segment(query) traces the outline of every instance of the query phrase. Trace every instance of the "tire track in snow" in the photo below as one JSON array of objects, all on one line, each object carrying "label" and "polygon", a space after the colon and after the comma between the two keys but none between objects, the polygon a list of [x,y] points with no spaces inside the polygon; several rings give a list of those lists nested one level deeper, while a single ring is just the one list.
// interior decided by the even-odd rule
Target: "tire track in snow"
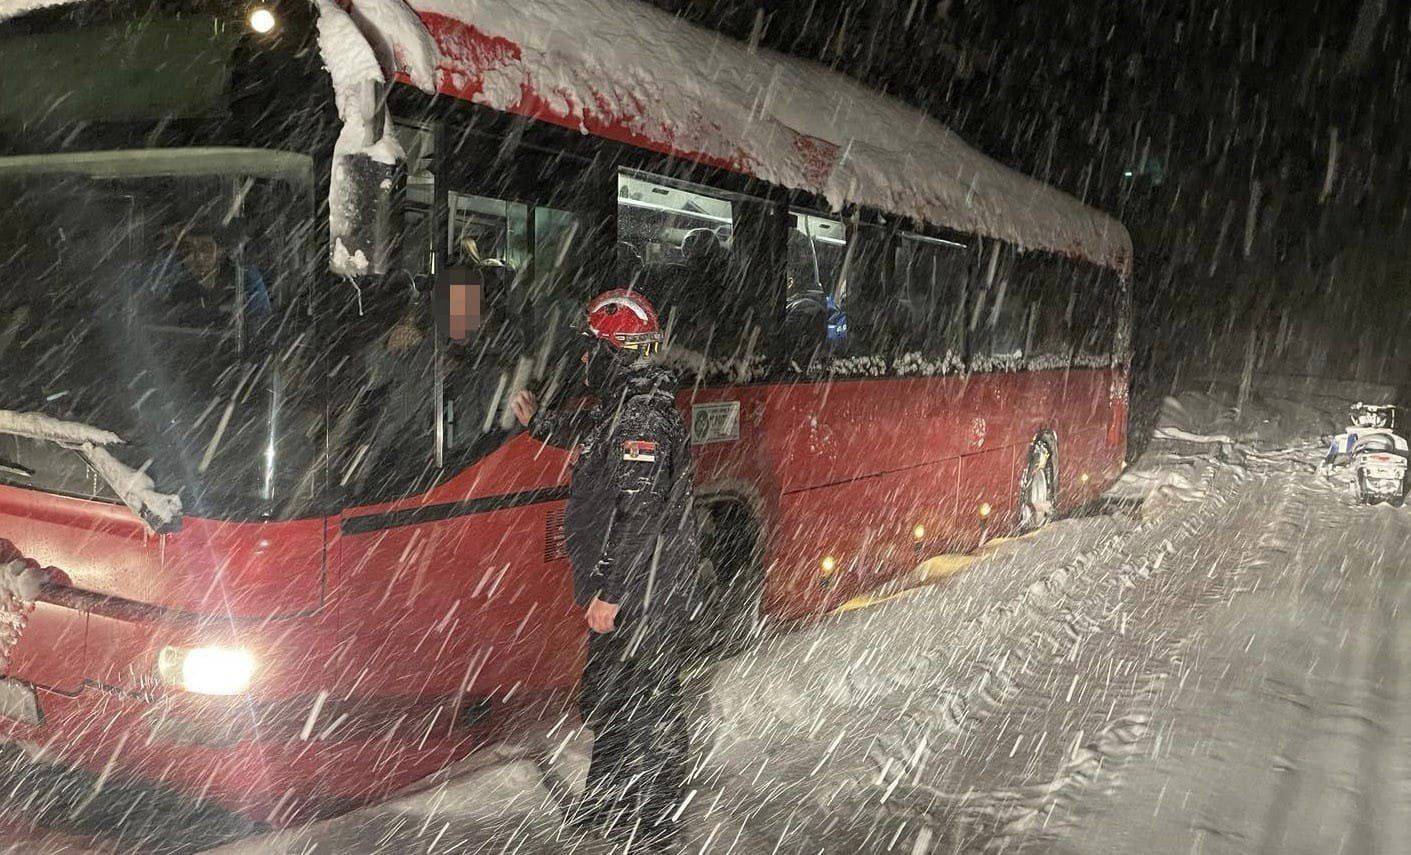
[{"label": "tire track in snow", "polygon": [[[1178,537],[1163,539],[1157,549],[1125,563],[1104,591],[1081,590],[1075,585],[1064,586],[1057,597],[1059,619],[1029,635],[1026,642],[981,665],[982,676],[1004,669],[1005,662],[1024,662],[1005,682],[1004,693],[989,692],[989,681],[973,682],[965,698],[967,715],[948,715],[939,729],[955,729],[957,722],[981,723],[1003,712],[1022,692],[1036,692],[1044,670],[1066,659],[1075,660],[1083,643],[1103,632],[1124,636],[1126,611],[1145,594],[1149,602],[1168,606],[1186,578],[1181,573],[1200,566],[1182,555],[1175,574],[1168,562],[1181,545],[1196,543],[1191,559],[1199,558],[1201,536],[1222,512],[1237,525],[1245,517],[1264,516],[1253,545],[1233,562],[1215,562],[1191,594],[1187,615],[1194,615],[1239,593],[1244,577],[1266,571],[1286,556],[1306,528],[1306,500],[1295,491],[1284,490],[1276,507],[1266,513],[1237,489],[1213,494],[1207,506],[1178,523]],[[944,817],[945,840],[956,847],[1002,849],[1040,837],[1050,837],[1063,823],[1051,824],[1055,813],[1088,791],[1117,785],[1116,771],[1121,761],[1146,750],[1160,697],[1173,677],[1183,681],[1190,668],[1185,661],[1187,648],[1196,635],[1193,627],[1183,636],[1160,630],[1150,645],[1147,664],[1126,689],[1108,679],[1115,692],[1107,718],[1090,737],[1080,732],[1070,740],[1066,759],[1048,780],[957,795],[918,785],[902,799],[898,815],[923,824]],[[1080,677],[1076,672],[1062,702],[1071,702]],[[919,813],[904,806],[920,802],[927,806]],[[1161,735],[1158,730],[1151,752],[1158,752]],[[1159,619],[1150,623],[1151,630],[1163,625]],[[1241,497],[1243,507],[1229,509]],[[1046,660],[1033,654],[1048,652]]]},{"label": "tire track in snow", "polygon": [[[999,800],[1049,799],[1144,735],[1149,719],[1138,714],[1118,716],[1116,703],[1101,711],[1103,727],[1088,726],[1086,736],[1064,731],[1050,743],[1024,746],[1035,758],[1074,753],[1068,775],[1046,775],[1041,786],[1000,790],[988,807],[977,796],[1001,778],[965,764],[993,749],[994,730],[1029,712],[1033,703],[1016,703],[1055,673],[1054,665],[1077,667],[1104,636],[1121,640],[1145,622],[1161,625],[1135,595],[1165,577],[1164,564],[1220,519],[1250,477],[1240,470],[1208,461],[1201,478],[1204,503],[1167,505],[1159,515],[1106,535],[1115,523],[1095,520],[1057,526],[1026,550],[1013,553],[1013,568],[995,562],[968,577],[978,597],[1005,585],[1031,574],[1036,560],[1078,549],[1065,564],[1023,584],[1015,595],[985,607],[973,620],[949,626],[936,618],[966,594],[961,581],[952,592],[872,611],[872,625],[852,626],[848,640],[837,642],[838,626],[771,652],[769,659],[791,663],[790,671],[772,671],[763,663],[746,662],[732,669],[731,681],[738,685],[748,677],[771,693],[806,697],[806,704],[739,709],[751,715],[748,727],[739,726],[745,715],[724,715],[723,738],[706,760],[708,787],[723,787],[725,810],[779,852],[872,851],[924,844],[921,850],[992,835],[1005,824],[997,818]],[[1137,659],[1113,660],[1090,670],[1106,675],[1107,685],[1130,683],[1123,698],[1156,689]],[[1043,686],[1044,693],[1088,704],[1092,687],[1065,680],[1062,686]],[[1158,654],[1170,640],[1164,633],[1150,640],[1140,659]],[[1037,766],[1003,780],[1033,781]],[[792,677],[794,685],[781,689],[770,677]],[[973,784],[977,790],[963,796],[946,795],[962,788]],[[827,667],[806,664],[810,658],[824,658]],[[914,646],[899,647],[898,635]],[[707,822],[723,825],[718,813]],[[908,630],[932,630],[913,637]]]},{"label": "tire track in snow", "polygon": [[[1308,635],[1312,639],[1309,664],[1279,673],[1280,698],[1292,703],[1272,795],[1257,836],[1260,852],[1282,852],[1294,844],[1303,848],[1335,848],[1353,852],[1391,852],[1404,850],[1411,819],[1399,784],[1411,778],[1411,714],[1407,710],[1407,651],[1411,649],[1411,628],[1403,613],[1411,607],[1411,579],[1395,556],[1411,541],[1411,527],[1401,511],[1360,507],[1348,500],[1323,502],[1318,543],[1328,558],[1340,557],[1337,569],[1325,569],[1316,560],[1303,566],[1297,616],[1319,616]],[[1353,549],[1346,549],[1349,536],[1358,540]]]}]

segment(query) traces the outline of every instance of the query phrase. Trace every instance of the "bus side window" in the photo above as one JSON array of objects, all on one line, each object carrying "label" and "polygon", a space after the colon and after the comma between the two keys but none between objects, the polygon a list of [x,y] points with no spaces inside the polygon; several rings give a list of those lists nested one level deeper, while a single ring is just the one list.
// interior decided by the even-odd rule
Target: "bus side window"
[{"label": "bus side window", "polygon": [[417,293],[412,276],[432,271],[434,177],[430,169],[436,136],[430,124],[397,120],[393,125],[396,138],[407,155],[407,185],[397,213],[401,229],[396,270],[374,287],[348,287],[326,296],[333,309],[328,314],[327,358],[330,369],[329,482],[349,501],[367,503],[391,500],[425,489],[434,470],[435,454],[434,368],[436,347],[429,294]]},{"label": "bus side window", "polygon": [[524,273],[529,261],[529,208],[525,204],[465,193],[449,192],[448,197],[448,265],[478,268],[484,284],[481,328],[465,342],[441,342],[440,369],[443,380],[442,441],[447,452],[467,447],[480,437],[502,429],[499,422],[505,390],[519,362],[531,348]]},{"label": "bus side window", "polygon": [[[603,245],[611,218],[604,218],[602,200],[589,189],[602,186],[605,169],[596,161],[523,146],[513,150],[513,175],[504,179],[504,189],[485,187],[482,195],[462,192],[448,194],[448,250],[450,264],[477,267],[484,282],[481,326],[467,341],[443,343],[441,354],[443,463],[452,473],[493,450],[519,428],[507,404],[520,389],[533,389],[544,407],[553,407],[582,387],[576,383],[581,341],[574,328],[589,297],[615,286]],[[480,186],[485,173],[473,170],[462,181]],[[507,159],[509,147],[499,151]]]},{"label": "bus side window", "polygon": [[337,300],[329,346],[333,415],[329,430],[332,457],[330,480],[350,500],[367,503],[403,497],[425,487],[434,464],[433,358],[434,348],[430,300],[414,292],[409,284],[390,281],[385,289],[365,289],[361,295],[350,293]]},{"label": "bus side window", "polygon": [[899,297],[892,285],[890,270],[893,260],[887,257],[893,234],[888,229],[870,224],[852,223],[850,239],[835,298],[840,312],[846,319],[846,335],[835,343],[835,351],[841,355],[871,357],[876,358],[856,367],[860,373],[872,373],[890,367],[892,357],[898,352],[904,332],[895,321]]},{"label": "bus side window", "polygon": [[964,243],[904,233],[897,242],[894,280],[897,297],[892,319],[899,341],[898,360],[914,355],[940,361],[942,366],[960,363],[964,355],[966,287],[972,265],[972,254]]},{"label": "bus side window", "polygon": [[818,357],[825,356],[845,342],[848,335],[847,318],[835,301],[836,291],[843,269],[848,245],[844,224],[840,220],[793,210],[787,250],[787,279],[785,321],[786,353],[788,360],[801,369],[805,369]]},{"label": "bus side window", "polygon": [[428,274],[432,272],[434,178],[432,169],[436,137],[431,124],[395,121],[394,133],[406,156],[406,185],[398,212],[402,231],[399,243],[398,267],[414,274]]},{"label": "bus side window", "polygon": [[629,287],[642,293],[653,303],[667,332],[667,358],[688,369],[714,363],[746,365],[762,352],[758,333],[767,301],[760,296],[761,277],[750,275],[752,240],[739,238],[759,231],[768,212],[765,203],[750,197],[643,172],[623,170],[617,176],[617,223],[616,258],[618,287]]},{"label": "bus side window", "polygon": [[1001,241],[985,240],[978,271],[971,284],[969,312],[969,326],[972,346],[970,355],[974,366],[982,370],[993,366],[996,361],[1007,364],[1016,362],[1024,357],[1024,344],[1027,336],[1029,315],[1027,297],[1023,290],[1023,283],[1014,276],[1015,249]]},{"label": "bus side window", "polygon": [[1058,255],[1040,251],[1022,253],[1016,260],[1013,280],[1019,284],[1015,292],[1024,294],[1026,309],[1025,333],[1023,349],[1026,359],[1044,358],[1066,364],[1071,355],[1071,320],[1073,307],[1071,266]]},{"label": "bus side window", "polygon": [[1073,325],[1075,354],[1079,357],[1094,359],[1111,357],[1114,347],[1114,338],[1121,295],[1121,284],[1116,275],[1102,268],[1073,261],[1074,305],[1074,321]]}]

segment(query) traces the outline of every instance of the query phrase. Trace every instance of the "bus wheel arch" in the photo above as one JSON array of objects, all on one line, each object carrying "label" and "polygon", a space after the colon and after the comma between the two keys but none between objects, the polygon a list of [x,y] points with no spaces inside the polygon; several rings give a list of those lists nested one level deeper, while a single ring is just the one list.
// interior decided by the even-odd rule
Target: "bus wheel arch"
[{"label": "bus wheel arch", "polygon": [[759,637],[762,628],[765,573],[764,549],[766,540],[761,518],[749,498],[730,492],[718,492],[695,497],[695,517],[701,550],[701,577],[706,589],[701,623],[704,646],[711,655],[730,655],[749,648]]},{"label": "bus wheel arch", "polygon": [[1021,533],[1038,530],[1056,517],[1060,494],[1058,457],[1059,447],[1057,434],[1052,429],[1044,428],[1037,433],[1026,449],[1019,480],[1019,512],[1018,528]]}]

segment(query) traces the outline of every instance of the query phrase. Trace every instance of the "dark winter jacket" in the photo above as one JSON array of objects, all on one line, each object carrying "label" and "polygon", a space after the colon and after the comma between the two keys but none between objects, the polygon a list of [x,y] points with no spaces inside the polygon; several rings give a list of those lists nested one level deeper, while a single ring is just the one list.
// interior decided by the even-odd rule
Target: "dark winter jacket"
[{"label": "dark winter jacket", "polygon": [[645,365],[632,369],[615,390],[592,408],[558,413],[539,412],[529,427],[533,436],[558,447],[577,449],[565,518],[566,546],[573,569],[575,598],[583,606],[594,597],[620,606],[625,615],[687,616],[697,603],[699,550],[692,507],[690,447],[685,425],[675,405],[676,376],[661,366]]}]

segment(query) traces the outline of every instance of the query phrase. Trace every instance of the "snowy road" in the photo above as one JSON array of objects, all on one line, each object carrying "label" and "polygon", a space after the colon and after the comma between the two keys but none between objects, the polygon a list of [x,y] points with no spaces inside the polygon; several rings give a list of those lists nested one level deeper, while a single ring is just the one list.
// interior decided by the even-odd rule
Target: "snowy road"
[{"label": "snowy road", "polygon": [[[1156,442],[1109,508],[988,549],[977,560],[946,558],[929,563],[933,584],[830,617],[811,628],[773,639],[699,680],[697,791],[685,811],[693,851],[728,853],[970,852],[1403,852],[1411,822],[1411,573],[1400,558],[1411,538],[1411,511],[1363,507],[1311,473],[1316,447],[1265,455],[1217,443]],[[583,771],[587,737],[551,723],[521,743],[481,753],[441,779],[394,800],[314,825],[236,842],[223,852],[612,852],[612,846],[561,837],[557,804]]]},{"label": "snowy road", "polygon": [[[1364,508],[1310,473],[1315,450],[1225,463],[1217,447],[1165,443],[1152,448],[1145,505],[1063,522],[999,548],[942,582],[779,638],[717,669],[703,688],[698,789],[686,812],[695,851],[748,853],[1017,851],[1402,852],[1409,822],[1411,628],[1399,613],[1411,610],[1411,575],[1399,560],[1411,531],[1406,511]],[[609,852],[558,837],[558,815],[542,772],[570,780],[580,771],[585,740],[554,732],[541,741],[550,757],[514,756],[380,807],[237,846],[244,851],[360,851]]]}]

